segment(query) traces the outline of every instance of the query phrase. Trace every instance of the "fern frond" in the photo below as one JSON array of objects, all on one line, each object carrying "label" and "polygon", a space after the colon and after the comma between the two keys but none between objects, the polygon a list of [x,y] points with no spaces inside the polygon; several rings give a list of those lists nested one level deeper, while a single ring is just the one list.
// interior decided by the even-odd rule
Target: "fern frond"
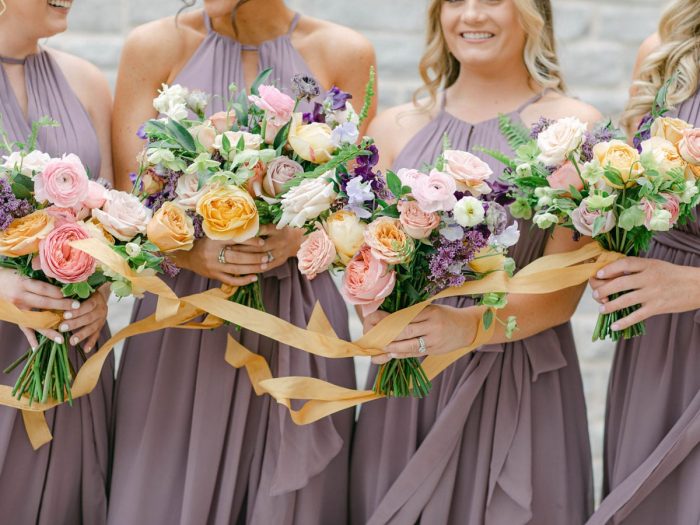
[{"label": "fern frond", "polygon": [[475,147],[474,150],[477,151],[482,152],[486,154],[505,165],[507,167],[513,170],[515,170],[517,166],[515,162],[508,156],[502,152],[497,150],[494,150],[482,147]]},{"label": "fern frond", "polygon": [[501,114],[498,118],[499,126],[499,130],[506,139],[511,147],[514,151],[521,146],[528,143],[532,140],[528,129],[522,124],[514,122],[505,114]]}]

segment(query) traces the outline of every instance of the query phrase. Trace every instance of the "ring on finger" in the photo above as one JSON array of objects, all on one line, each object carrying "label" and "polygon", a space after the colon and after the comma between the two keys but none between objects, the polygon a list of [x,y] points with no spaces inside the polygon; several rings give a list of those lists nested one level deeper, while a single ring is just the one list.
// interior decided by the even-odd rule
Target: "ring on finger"
[{"label": "ring on finger", "polygon": [[418,351],[421,354],[425,354],[427,351],[427,346],[425,341],[423,337],[421,336],[422,337],[418,337],[418,342],[419,346]]},{"label": "ring on finger", "polygon": [[226,264],[225,253],[227,249],[227,248],[225,245],[220,251],[218,257],[218,262],[221,264]]},{"label": "ring on finger", "polygon": [[268,250],[267,253],[268,263],[273,261],[275,258],[273,252],[270,250]]}]

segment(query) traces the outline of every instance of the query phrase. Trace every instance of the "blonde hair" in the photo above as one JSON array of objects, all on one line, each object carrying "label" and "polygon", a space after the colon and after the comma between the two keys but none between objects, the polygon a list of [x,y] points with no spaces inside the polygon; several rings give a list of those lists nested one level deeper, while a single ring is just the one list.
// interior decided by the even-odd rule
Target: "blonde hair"
[{"label": "blonde hair", "polygon": [[0,16],[4,14],[7,8],[5,1],[6,0],[0,0]]},{"label": "blonde hair", "polygon": [[663,84],[675,74],[675,80],[669,87],[666,104],[672,108],[692,96],[698,88],[700,53],[700,7],[697,0],[676,0],[665,9],[659,24],[659,33],[661,45],[647,56],[640,68],[639,78],[633,82],[632,93],[624,112],[621,121],[624,127],[629,130],[635,129],[639,120],[651,110],[656,96]]},{"label": "blonde hair", "polygon": [[[561,73],[557,55],[554,35],[552,9],[550,0],[513,0],[520,16],[520,22],[526,34],[526,40],[523,56],[523,60],[532,79],[542,87],[556,90],[561,92],[565,91],[565,86]],[[456,81],[460,70],[460,64],[448,49],[442,29],[440,16],[444,0],[432,0],[428,8],[427,45],[419,65],[419,72],[424,84],[413,95],[414,105],[419,106],[418,99],[423,95],[427,95],[429,100],[427,105],[423,104],[423,109],[428,110],[436,105],[439,90],[449,87]]]}]

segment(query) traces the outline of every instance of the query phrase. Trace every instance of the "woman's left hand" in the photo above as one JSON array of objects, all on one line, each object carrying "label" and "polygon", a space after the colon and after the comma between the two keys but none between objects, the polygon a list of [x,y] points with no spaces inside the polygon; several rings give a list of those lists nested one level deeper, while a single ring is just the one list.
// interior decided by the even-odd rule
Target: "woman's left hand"
[{"label": "woman's left hand", "polygon": [[63,333],[71,332],[69,343],[74,347],[84,341],[83,347],[86,352],[90,352],[95,346],[100,335],[102,329],[106,322],[108,310],[107,303],[110,287],[107,284],[82,303],[79,309],[65,312],[64,315],[64,320],[59,327],[59,331]]},{"label": "woman's left hand", "polygon": [[[427,355],[433,355],[444,354],[468,346],[475,338],[482,313],[482,309],[478,307],[472,307],[458,308],[440,305],[430,305],[421,312],[399,335],[396,339],[384,349],[385,355],[376,356],[371,359],[374,364],[383,364],[394,358],[423,357]],[[421,352],[420,337],[424,343],[425,351]]]},{"label": "woman's left hand", "polygon": [[239,253],[254,254],[260,255],[261,259],[266,259],[267,262],[261,263],[258,271],[251,273],[262,273],[282,265],[291,257],[295,257],[304,238],[304,230],[297,228],[289,228],[277,229],[275,225],[265,225],[260,227],[258,237],[264,237],[264,244],[241,244],[231,245],[228,249],[228,254],[232,260],[236,260]]},{"label": "woman's left hand", "polygon": [[[700,268],[681,266],[660,260],[634,257],[626,257],[605,267],[598,272],[595,278],[590,279],[594,299],[601,303],[600,312],[606,314],[637,305],[641,307],[612,326],[612,330],[622,330],[655,315],[690,311],[700,308]],[[611,301],[608,296],[620,293],[624,294]]]}]

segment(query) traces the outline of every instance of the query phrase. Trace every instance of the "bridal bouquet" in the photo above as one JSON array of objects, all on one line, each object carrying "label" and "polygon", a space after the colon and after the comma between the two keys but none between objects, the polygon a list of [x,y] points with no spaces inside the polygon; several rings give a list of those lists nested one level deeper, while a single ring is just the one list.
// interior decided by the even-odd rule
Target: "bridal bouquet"
[{"label": "bridal bouquet", "polygon": [[[320,176],[340,170],[363,153],[363,148],[355,145],[359,135],[358,127],[363,117],[355,112],[348,100],[351,96],[335,87],[325,94],[322,103],[316,103],[312,113],[297,112],[298,104],[303,100],[311,101],[320,95],[320,88],[313,78],[298,76],[293,79],[295,99],[265,82],[272,71],[267,69],[258,76],[248,94],[232,85],[227,110],[204,117],[210,96],[178,85],[164,86],[153,105],[163,117],[147,121],[139,135],[148,141],[140,157],[139,173],[135,177],[135,191],[140,194],[157,218],[181,224],[187,241],[159,247],[162,251],[191,249],[190,236],[240,243],[258,235],[260,225],[278,222],[280,226],[298,226],[302,216],[311,216],[313,209],[299,210],[294,221],[277,206],[289,182],[298,177],[302,189],[323,196],[326,190]],[[236,291],[230,300],[264,311],[259,280]],[[368,105],[361,112],[366,116]]]},{"label": "bridal bouquet", "polygon": [[[146,233],[151,227],[151,211],[132,195],[113,190],[89,179],[86,169],[77,156],[70,154],[55,159],[35,148],[37,132],[43,126],[56,125],[51,120],[43,119],[33,125],[33,133],[27,144],[11,144],[0,130],[4,143],[2,147],[10,152],[0,163],[0,267],[13,269],[19,274],[60,287],[65,297],[80,300],[87,299],[105,283],[110,283],[116,294],[123,297],[139,291],[132,289],[131,283],[101,267],[92,256],[74,247],[72,242],[92,238],[107,244],[125,259],[134,271],[154,273],[161,271],[164,261],[155,245],[147,240]],[[24,364],[12,392],[18,399],[26,395],[30,402],[45,402],[49,399],[72,401],[71,386],[75,371],[68,355],[70,337],[55,341],[38,334],[38,347],[30,350],[4,371],[8,373]],[[78,346],[77,350],[85,360],[83,350]]]},{"label": "bridal bouquet", "polygon": [[[508,166],[506,177],[514,186],[516,200],[510,207],[512,216],[532,219],[536,227],[548,229],[556,225],[574,229],[574,236],[590,236],[608,250],[635,256],[646,250],[655,233],[669,230],[676,224],[689,220],[700,198],[698,184],[700,173],[700,130],[679,119],[665,118],[657,102],[654,117],[645,120],[641,135],[636,138],[634,147],[619,139],[618,132],[608,124],[589,132],[585,124],[574,118],[564,118],[554,121],[542,119],[529,132],[503,119],[501,127],[515,152],[514,160],[498,155]],[[644,334],[644,323],[639,323],[620,332],[610,329],[614,323],[639,307],[631,307],[618,312],[599,316],[592,340],[629,338]]]},{"label": "bridal bouquet", "polygon": [[[292,206],[314,212],[303,217],[304,225],[311,231],[298,252],[299,270],[311,279],[323,271],[337,269],[343,273],[341,293],[349,303],[360,307],[364,316],[379,309],[392,313],[420,302],[447,288],[459,286],[470,280],[478,279],[493,271],[514,269],[513,261],[502,257],[508,247],[517,242],[519,234],[515,224],[509,226],[505,209],[499,202],[504,196],[504,187],[486,182],[491,173],[488,165],[468,152],[445,150],[433,167],[424,170],[404,169],[386,174],[386,180],[374,170],[378,157],[373,145],[368,144],[371,155],[359,157],[355,164],[328,177],[320,177],[325,190],[297,194],[292,191],[282,196],[281,205],[284,216]],[[423,397],[429,393],[431,386],[418,358],[392,359],[381,367],[374,386],[375,392],[393,397]],[[482,304],[497,308],[505,306],[505,294],[485,294],[478,301]],[[488,328],[494,320],[493,311],[488,309],[484,321]],[[508,319],[508,331],[515,329],[515,319]]]}]

